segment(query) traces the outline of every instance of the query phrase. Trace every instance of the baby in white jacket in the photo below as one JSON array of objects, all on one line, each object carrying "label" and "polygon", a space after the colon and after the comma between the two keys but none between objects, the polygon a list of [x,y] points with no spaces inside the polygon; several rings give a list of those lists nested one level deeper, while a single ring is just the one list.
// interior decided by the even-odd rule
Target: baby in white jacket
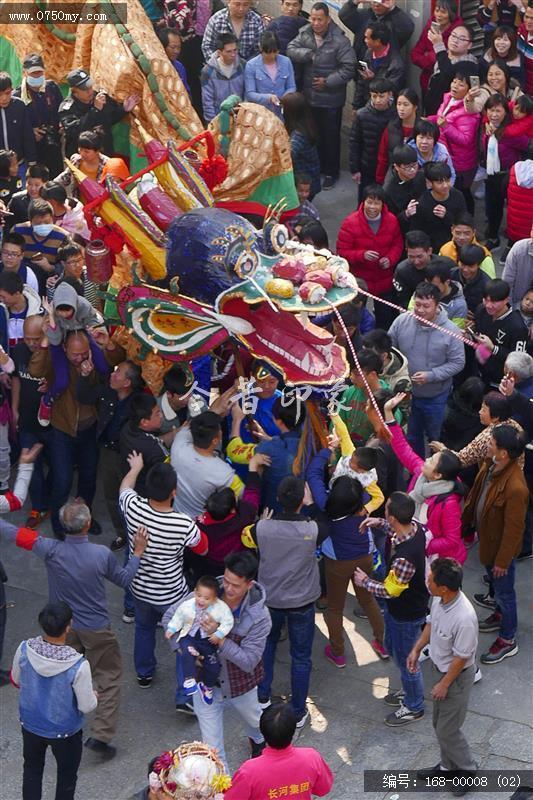
[{"label": "baby in white jacket", "polygon": [[[184,602],[177,608],[168,625],[165,635],[168,640],[177,633],[184,674],[183,686],[187,695],[191,695],[199,688],[203,702],[209,705],[213,703],[213,688],[220,673],[221,667],[218,655],[218,647],[233,627],[234,617],[228,605],[218,598],[219,585],[217,580],[210,576],[203,576],[197,582],[194,592],[194,597]],[[209,636],[202,627],[202,622],[218,621],[219,627]],[[203,660],[198,672],[198,683],[195,676],[196,670],[196,660],[199,656]]]}]

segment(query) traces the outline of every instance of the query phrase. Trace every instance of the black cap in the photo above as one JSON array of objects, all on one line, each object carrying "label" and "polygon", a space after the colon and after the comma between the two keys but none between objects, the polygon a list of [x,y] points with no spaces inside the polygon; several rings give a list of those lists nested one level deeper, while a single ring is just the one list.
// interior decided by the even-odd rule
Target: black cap
[{"label": "black cap", "polygon": [[68,85],[72,88],[80,88],[85,89],[93,87],[93,82],[88,72],[82,68],[78,68],[68,73],[67,78]]},{"label": "black cap", "polygon": [[36,53],[31,53],[26,56],[23,61],[22,65],[24,70],[29,71],[37,69],[44,70],[44,63],[41,55]]}]

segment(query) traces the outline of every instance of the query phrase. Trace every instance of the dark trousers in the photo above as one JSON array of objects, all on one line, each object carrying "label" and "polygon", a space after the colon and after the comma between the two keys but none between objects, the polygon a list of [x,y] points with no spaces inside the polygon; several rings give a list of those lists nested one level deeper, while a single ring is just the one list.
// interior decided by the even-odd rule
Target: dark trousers
[{"label": "dark trousers", "polygon": [[287,622],[291,661],[291,701],[294,712],[297,718],[301,718],[305,713],[312,666],[312,650],[315,628],[315,608],[313,602],[306,606],[295,609],[279,609],[269,608],[270,615],[272,620],[272,628],[267,638],[263,658],[263,663],[265,672],[263,681],[258,687],[258,696],[262,701],[270,698],[276,650],[283,624]]},{"label": "dark trousers", "polygon": [[79,432],[73,437],[53,427],[52,431],[50,452],[52,462],[54,466],[53,485],[51,501],[51,516],[54,533],[62,533],[62,528],[59,519],[59,510],[67,500],[72,486],[74,467],[78,466],[78,494],[90,508],[94,498],[96,487],[96,478],[98,459],[98,447],[96,439],[96,423],[89,428]]},{"label": "dark trousers", "polygon": [[[398,314],[396,310],[387,305],[378,301],[374,301],[374,313],[376,325],[376,328],[387,331]],[[383,299],[391,302],[395,302],[395,294],[392,289],[387,292],[381,292],[379,296]]]},{"label": "dark trousers", "polygon": [[[157,625],[170,605],[157,606],[133,597],[135,613],[134,663],[137,675],[141,677],[153,676],[157,663],[155,652]],[[181,657],[177,653],[176,660],[176,685],[175,704],[184,704],[188,699],[183,689],[184,674]]]},{"label": "dark trousers", "polygon": [[458,172],[455,183],[455,188],[461,191],[464,197],[467,209],[470,214],[474,216],[475,208],[475,202],[471,191],[471,187],[477,170],[477,168],[466,171]]},{"label": "dark trousers", "polygon": [[333,108],[311,107],[318,133],[318,151],[319,155],[321,172],[326,175],[338,178],[340,170],[340,136],[343,107]]},{"label": "dark trousers", "polygon": [[55,800],[74,800],[78,769],[81,761],[82,751],[82,730],[68,737],[51,739],[42,737],[28,731],[22,726],[24,764],[23,769],[23,800],[41,800],[42,794],[42,779],[47,748],[50,746],[57,764],[57,774]]},{"label": "dark trousers", "polygon": [[191,103],[202,120],[203,118],[203,110],[201,92],[200,75],[204,62],[201,46],[202,40],[202,36],[195,36],[182,42],[182,49],[179,57],[186,70],[188,83],[191,91]]},{"label": "dark trousers", "polygon": [[[194,636],[188,635],[179,640],[179,651],[182,662],[183,674],[185,679],[195,677],[209,688],[214,687],[220,674],[221,666],[218,656],[218,647],[214,645],[206,638],[202,638],[199,630]],[[189,651],[189,647],[197,651],[203,658],[201,667],[197,667],[196,662],[197,656],[193,654]]]},{"label": "dark trousers", "polygon": [[50,446],[51,430],[42,428],[42,432],[30,432],[20,431],[19,440],[21,448],[31,448],[34,444],[41,443],[44,447],[34,463],[34,467],[30,484],[29,491],[32,509],[38,511],[43,512],[48,511],[52,492],[53,480],[50,458]]},{"label": "dark trousers", "polygon": [[99,453],[98,471],[101,478],[107,510],[115,531],[116,536],[125,537],[125,524],[121,513],[119,509],[118,501],[120,486],[123,475],[123,468],[120,454],[117,450],[101,446]]},{"label": "dark trousers", "polygon": [[506,192],[506,187],[508,175],[504,172],[500,172],[493,175],[487,176],[485,187],[485,205],[487,221],[487,236],[491,239],[497,239],[498,237],[503,217]]}]

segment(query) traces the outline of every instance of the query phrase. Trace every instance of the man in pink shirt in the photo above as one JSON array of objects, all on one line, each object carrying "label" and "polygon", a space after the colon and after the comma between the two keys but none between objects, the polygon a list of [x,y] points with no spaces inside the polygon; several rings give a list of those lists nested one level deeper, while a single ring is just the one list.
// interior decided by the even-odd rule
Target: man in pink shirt
[{"label": "man in pink shirt", "polygon": [[260,730],[267,744],[261,756],[244,762],[234,775],[231,788],[224,794],[224,800],[269,800],[269,798],[290,797],[296,800],[311,800],[312,796],[324,797],[332,788],[334,779],[331,770],[322,757],[314,748],[293,747],[292,741],[296,728],[296,718],[291,706],[285,703],[277,703],[264,710],[260,720]]}]

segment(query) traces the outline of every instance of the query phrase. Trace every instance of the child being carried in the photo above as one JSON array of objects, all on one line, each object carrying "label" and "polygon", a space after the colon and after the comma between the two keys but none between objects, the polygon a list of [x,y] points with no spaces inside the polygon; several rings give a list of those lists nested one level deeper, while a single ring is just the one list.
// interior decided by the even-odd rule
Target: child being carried
[{"label": "child being carried", "polygon": [[[179,606],[169,622],[165,635],[170,640],[175,634],[179,634],[178,639],[184,674],[183,686],[187,695],[191,695],[199,689],[204,702],[210,706],[213,701],[213,688],[220,674],[221,666],[218,656],[218,648],[233,627],[234,621],[233,613],[227,605],[218,598],[219,583],[213,576],[204,576],[198,579],[194,591],[194,597],[184,602]],[[202,627],[202,623],[213,621],[220,623],[218,628],[209,636]],[[198,683],[195,677],[197,657],[202,657],[202,664],[198,671]]]}]

